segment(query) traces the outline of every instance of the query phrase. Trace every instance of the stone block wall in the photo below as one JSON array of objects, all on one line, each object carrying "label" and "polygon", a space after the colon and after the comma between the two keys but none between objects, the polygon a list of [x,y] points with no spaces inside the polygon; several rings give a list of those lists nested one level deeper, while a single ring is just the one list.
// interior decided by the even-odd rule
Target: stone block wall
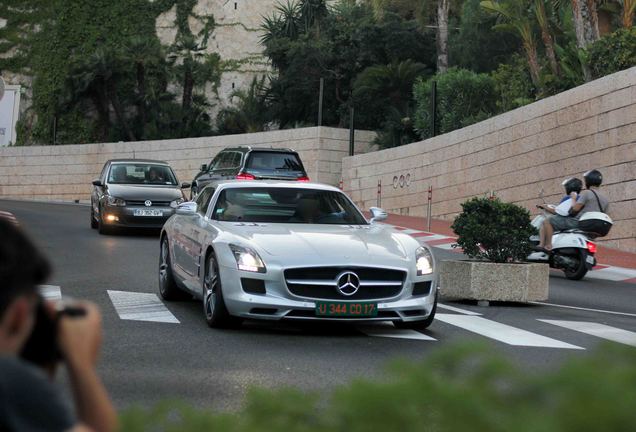
[{"label": "stone block wall", "polygon": [[[219,150],[229,146],[249,145],[259,147],[291,148],[299,152],[311,180],[336,185],[340,183],[342,158],[349,152],[349,130],[323,127],[294,129],[247,134],[171,140],[52,146],[0,147],[0,198],[57,200],[66,201],[90,199],[91,181],[99,175],[105,161],[116,158],[158,159],[168,161],[175,171],[179,181],[191,181],[202,163],[209,163]],[[356,131],[356,152],[365,152],[370,149],[374,134],[366,131]]]},{"label": "stone block wall", "polygon": [[544,190],[547,202],[558,202],[562,194],[561,180],[571,176],[581,177],[584,172],[593,168],[600,169],[604,176],[603,190],[611,201],[610,213],[616,224],[603,241],[606,245],[636,252],[636,67],[634,67],[459,130],[423,141],[396,148],[345,158],[343,162],[344,188],[361,207],[366,208],[377,203],[378,180],[382,183],[381,206],[390,212],[418,216],[426,215],[427,187],[433,186],[433,217],[451,220],[461,211],[461,203],[469,198],[494,192],[502,199],[525,206],[535,214],[540,191]]}]

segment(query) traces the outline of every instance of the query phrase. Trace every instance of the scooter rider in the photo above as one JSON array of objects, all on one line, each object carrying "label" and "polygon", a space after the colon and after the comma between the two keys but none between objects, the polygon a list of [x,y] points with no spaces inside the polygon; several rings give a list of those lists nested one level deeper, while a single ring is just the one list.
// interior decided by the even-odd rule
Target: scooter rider
[{"label": "scooter rider", "polygon": [[[554,207],[550,206],[538,205],[537,207],[554,215],[545,219],[540,229],[540,241],[538,249],[541,251],[549,251],[552,247],[551,243],[554,224],[565,227],[569,226],[573,226],[576,221],[574,218],[569,217],[569,212],[576,202],[583,185],[581,180],[577,178],[569,178],[561,182],[565,189],[566,194],[563,198],[558,206]],[[571,228],[560,228],[563,229],[573,229]],[[558,218],[558,220],[553,220]]]},{"label": "scooter rider", "polygon": [[594,169],[587,172],[583,175],[586,188],[578,197],[573,198],[575,201],[570,208],[567,216],[562,216],[557,214],[548,218],[542,226],[541,233],[541,246],[549,252],[552,248],[552,236],[555,231],[564,231],[578,228],[579,218],[587,212],[601,212],[606,213],[609,208],[609,200],[597,189],[602,183],[602,175],[599,170]]}]

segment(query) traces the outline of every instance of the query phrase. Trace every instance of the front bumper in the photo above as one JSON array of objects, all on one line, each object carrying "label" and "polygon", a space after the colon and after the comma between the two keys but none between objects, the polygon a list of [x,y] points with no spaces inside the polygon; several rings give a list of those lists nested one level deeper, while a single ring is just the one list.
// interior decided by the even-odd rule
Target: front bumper
[{"label": "front bumper", "polygon": [[[176,212],[174,208],[162,206],[163,207],[153,206],[149,207],[141,206],[110,206],[106,205],[102,207],[102,219],[107,226],[118,227],[141,228],[161,228],[168,219]],[[135,216],[135,210],[153,210],[161,212],[161,216]]]},{"label": "front bumper", "polygon": [[[413,279],[409,272],[399,294],[391,298],[368,299],[355,301],[349,300],[345,297],[341,299],[325,298],[307,298],[293,295],[287,287],[284,276],[284,269],[268,267],[266,274],[241,271],[234,266],[220,266],[220,273],[224,299],[227,308],[231,315],[247,318],[266,320],[305,320],[347,322],[391,321],[401,321],[406,322],[424,320],[430,315],[433,309],[438,286],[436,274],[420,277]],[[373,317],[331,317],[315,316],[316,301],[340,302],[345,303],[368,302],[377,303],[378,315]],[[266,294],[255,294],[246,292],[243,288],[241,278],[257,279],[262,280],[265,287]],[[413,295],[414,282],[428,282],[430,289],[425,295]],[[356,263],[356,267],[365,267],[363,263]]]}]

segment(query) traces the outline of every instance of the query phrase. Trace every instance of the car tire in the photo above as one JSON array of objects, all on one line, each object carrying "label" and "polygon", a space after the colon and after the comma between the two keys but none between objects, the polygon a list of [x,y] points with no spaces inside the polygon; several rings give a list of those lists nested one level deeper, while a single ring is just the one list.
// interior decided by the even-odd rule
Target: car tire
[{"label": "car tire", "polygon": [[103,218],[103,213],[100,207],[100,211],[98,223],[98,230],[99,234],[104,235],[110,234],[111,232],[111,227],[109,227],[104,223]]},{"label": "car tire", "polygon": [[436,293],[433,307],[431,312],[427,318],[423,320],[413,321],[403,322],[405,321],[398,321],[394,322],[395,327],[401,329],[424,330],[426,329],[433,323],[436,312],[437,306],[437,300],[438,294]]},{"label": "car tire", "polygon": [[158,280],[159,282],[159,292],[162,298],[167,301],[172,301],[184,299],[186,296],[185,292],[179,289],[174,278],[171,265],[169,243],[167,237],[163,237],[160,247]]},{"label": "car tire", "polygon": [[90,219],[90,225],[91,229],[97,229],[99,224],[95,217],[94,211],[92,203],[91,202]]},{"label": "car tire", "polygon": [[205,271],[202,285],[203,305],[204,316],[209,327],[216,328],[227,328],[239,326],[241,322],[239,318],[231,316],[228,311],[224,302],[218,263],[213,251],[207,257]]}]

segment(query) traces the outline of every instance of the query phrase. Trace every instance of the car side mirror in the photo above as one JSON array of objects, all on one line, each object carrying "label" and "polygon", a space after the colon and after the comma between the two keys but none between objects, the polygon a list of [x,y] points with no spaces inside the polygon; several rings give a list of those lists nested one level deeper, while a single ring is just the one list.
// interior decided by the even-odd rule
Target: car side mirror
[{"label": "car side mirror", "polygon": [[387,219],[388,215],[383,209],[376,207],[372,207],[369,209],[372,217],[370,221],[372,223],[385,220]]},{"label": "car side mirror", "polygon": [[92,184],[95,186],[102,187],[103,185],[103,184],[100,179],[96,179],[92,181]]},{"label": "car side mirror", "polygon": [[181,184],[181,188],[184,189],[189,189],[191,187],[191,183],[187,182],[182,182]]},{"label": "car side mirror", "polygon": [[206,164],[202,164],[200,167],[200,171],[203,172],[207,171],[208,169],[208,165]]},{"label": "car side mirror", "polygon": [[196,202],[190,201],[189,201],[178,205],[176,209],[176,214],[181,215],[193,215],[195,214],[197,210],[197,206]]}]

